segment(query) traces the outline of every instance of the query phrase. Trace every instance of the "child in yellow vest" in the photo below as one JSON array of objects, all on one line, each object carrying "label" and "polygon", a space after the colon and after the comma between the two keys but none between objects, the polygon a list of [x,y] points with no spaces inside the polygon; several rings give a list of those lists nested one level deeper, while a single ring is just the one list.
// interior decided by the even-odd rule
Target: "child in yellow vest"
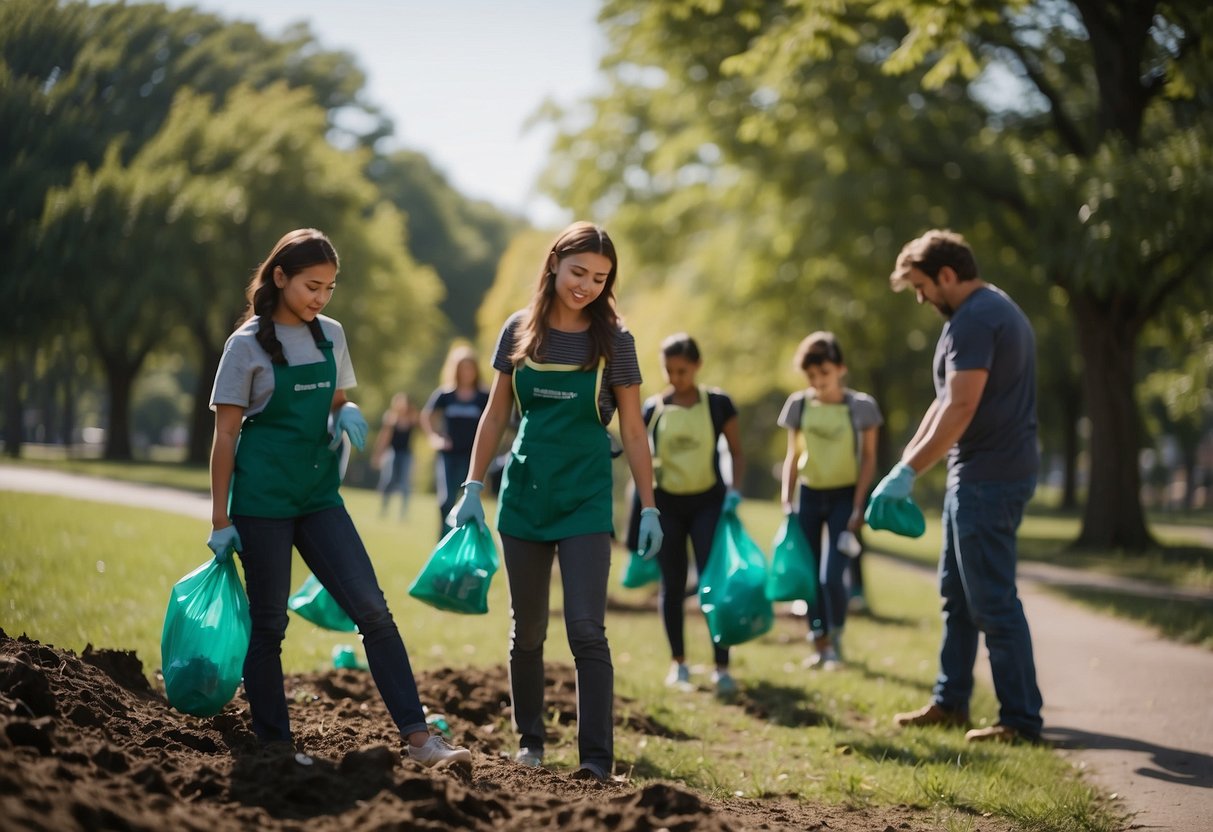
[{"label": "child in yellow vest", "polygon": [[[688,536],[693,546],[698,572],[703,573],[722,508],[735,509],[741,498],[737,486],[742,480],[744,465],[736,407],[726,393],[698,385],[696,377],[702,363],[698,345],[688,334],[670,335],[662,344],[662,362],[668,388],[645,402],[642,414],[652,436],[656,504],[661,513],[664,540],[658,556],[662,572],[660,607],[673,661],[666,684],[682,688],[690,687],[684,644],[684,602],[688,573]],[[736,683],[729,673],[729,649],[714,646],[715,670],[712,677],[718,695],[728,696],[736,692]],[[731,487],[727,487],[721,473],[718,445],[720,435],[725,437],[732,462]]]},{"label": "child in yellow vest", "polygon": [[856,534],[862,526],[867,492],[874,478],[878,429],[884,420],[874,398],[843,386],[847,370],[837,338],[830,332],[815,332],[800,342],[794,365],[805,374],[809,387],[788,397],[777,423],[788,431],[787,451],[783,467],[782,500],[785,513],[796,512],[801,527],[819,558],[821,590],[809,614],[816,654],[809,659],[810,666],[833,670],[841,664],[841,637],[846,618],[848,597],[847,578],[848,557],[838,548],[842,537],[844,549],[848,548],[845,533]]}]

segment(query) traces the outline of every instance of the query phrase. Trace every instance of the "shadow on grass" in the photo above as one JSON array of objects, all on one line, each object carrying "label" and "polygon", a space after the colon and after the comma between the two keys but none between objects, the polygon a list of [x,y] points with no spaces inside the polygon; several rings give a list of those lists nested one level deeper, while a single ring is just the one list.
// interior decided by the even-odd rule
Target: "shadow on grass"
[{"label": "shadow on grass", "polygon": [[745,686],[744,690],[731,701],[751,716],[784,727],[807,727],[836,724],[829,716],[815,710],[808,705],[806,692],[803,688],[775,684],[761,679]]},{"label": "shadow on grass", "polygon": [[[868,737],[848,743],[853,753],[880,762],[890,762],[912,767],[932,763],[945,764],[954,763],[959,753],[955,741],[923,741],[934,735],[945,737],[950,729],[943,728],[907,729],[906,733],[895,737]],[[963,736],[959,729],[952,729],[958,738]]]}]

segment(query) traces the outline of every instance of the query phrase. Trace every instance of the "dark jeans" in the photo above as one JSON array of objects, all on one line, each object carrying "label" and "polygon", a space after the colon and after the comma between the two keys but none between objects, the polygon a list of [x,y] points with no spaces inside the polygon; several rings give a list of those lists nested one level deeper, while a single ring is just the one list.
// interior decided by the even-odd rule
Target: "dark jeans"
[{"label": "dark jeans", "polygon": [[[810,626],[815,636],[840,631],[845,625],[849,595],[847,579],[851,559],[837,549],[838,536],[845,530],[853,509],[855,486],[821,490],[808,488],[801,483],[798,518],[802,530],[818,558],[819,569],[818,576],[819,589],[815,603],[810,606],[809,615]],[[823,529],[826,533],[826,539],[823,547]]]},{"label": "dark jeans", "polygon": [[528,541],[501,534],[503,556],[509,587],[512,625],[511,630],[509,670],[514,725],[520,736],[520,746],[542,753],[545,743],[543,650],[549,618],[549,599],[553,558],[559,557],[566,634],[575,663],[577,702],[577,727],[580,762],[592,764],[608,775],[613,770],[613,667],[604,623],[611,556],[608,533],[574,536],[555,543]]},{"label": "dark jeans", "polygon": [[291,591],[291,548],[296,547],[311,571],[356,624],[361,634],[368,664],[379,691],[402,736],[427,729],[407,651],[377,581],[370,558],[345,508],[341,506],[294,518],[281,519],[238,516],[232,518],[243,544],[242,558],[252,626],[251,639],[243,669],[245,692],[249,701],[254,733],[263,741],[289,741],[291,737],[281,660],[281,645],[288,624],[287,601]]},{"label": "dark jeans", "polygon": [[1000,704],[999,722],[1033,736],[1040,734],[1042,699],[1037,685],[1030,631],[1016,588],[1016,536],[1025,506],[1035,490],[1035,478],[1012,481],[963,482],[947,489],[943,514],[944,539],[939,572],[943,609],[943,633],[939,671],[932,700],[946,708],[967,712],[973,687],[973,670],[977,654],[979,633],[984,633],[996,694]]},{"label": "dark jeans", "polygon": [[[716,488],[702,494],[690,495],[674,495],[661,491],[655,492],[656,504],[661,513],[660,519],[664,537],[662,547],[658,554],[662,575],[660,594],[660,608],[672,656],[685,658],[684,629],[684,611],[688,573],[688,536],[693,547],[698,574],[703,574],[722,510],[724,488]],[[714,660],[718,667],[726,667],[729,662],[729,649],[713,645]]]},{"label": "dark jeans", "polygon": [[446,518],[461,494],[461,485],[467,478],[471,460],[470,448],[467,452],[443,451],[439,453],[436,468],[436,495],[439,505],[440,515],[439,540],[451,529],[446,524]]}]

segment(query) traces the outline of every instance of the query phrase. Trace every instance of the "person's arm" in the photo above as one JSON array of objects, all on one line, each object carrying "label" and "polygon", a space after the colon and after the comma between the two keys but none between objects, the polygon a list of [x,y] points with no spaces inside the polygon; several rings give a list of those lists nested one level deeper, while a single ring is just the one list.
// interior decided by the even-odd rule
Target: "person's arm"
[{"label": "person's arm", "polygon": [[739,418],[735,415],[727,420],[722,428],[732,461],[732,480],[729,485],[735,490],[740,491],[740,485],[744,481],[745,465],[745,460],[740,437]]},{"label": "person's arm", "polygon": [[634,384],[612,387],[616,401],[620,427],[620,436],[624,451],[642,508],[655,507],[653,467],[647,429],[640,409],[640,387]]},{"label": "person's arm", "polygon": [[436,429],[433,416],[435,411],[434,405],[437,398],[437,392],[427,402],[420,414],[419,423],[426,435],[431,445],[435,450],[442,451],[449,449],[450,445],[449,440],[440,432]]},{"label": "person's arm", "polygon": [[349,402],[345,389],[338,388],[334,393],[333,400],[331,406],[331,410],[335,411],[341,408],[345,404]]},{"label": "person's arm", "polygon": [[372,468],[378,469],[381,465],[383,457],[394,431],[394,412],[390,410],[384,413],[380,429],[377,435],[371,457]]},{"label": "person's arm", "polygon": [[222,529],[232,524],[228,512],[228,500],[234,468],[234,459],[237,438],[242,424],[245,408],[238,405],[218,404],[215,413],[215,428],[210,461],[210,472],[212,507],[212,525],[214,529]]},{"label": "person's arm", "polygon": [[785,514],[794,511],[797,479],[798,442],[797,441],[799,431],[790,427],[787,431],[787,447],[782,471],[781,500]]},{"label": "person's arm", "polygon": [[914,438],[902,453],[902,461],[911,467],[917,474],[921,474],[945,456],[949,450],[962,436],[970,423],[980,402],[988,377],[988,371],[983,369],[950,372],[945,380],[946,396],[942,401],[938,399],[933,403]]},{"label": "person's arm", "polygon": [[473,445],[471,463],[467,480],[483,483],[490,464],[495,456],[510,419],[514,397],[511,377],[500,371],[496,371],[490,391],[488,403],[479,421]]},{"label": "person's arm", "polygon": [[860,463],[853,501],[853,510],[848,523],[848,529],[853,533],[859,531],[863,524],[863,517],[867,502],[868,490],[875,478],[878,435],[878,427],[872,425],[861,432]]}]

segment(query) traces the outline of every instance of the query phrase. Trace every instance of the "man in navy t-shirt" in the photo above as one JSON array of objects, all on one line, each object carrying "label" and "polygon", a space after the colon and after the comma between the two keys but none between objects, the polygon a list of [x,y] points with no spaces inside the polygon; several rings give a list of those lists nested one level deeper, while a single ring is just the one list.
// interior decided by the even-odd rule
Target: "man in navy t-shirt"
[{"label": "man in navy t-shirt", "polygon": [[939,672],[930,703],[919,710],[895,715],[898,725],[967,725],[979,633],[984,633],[1000,710],[996,725],[967,732],[967,741],[1039,740],[1042,700],[1037,686],[1030,632],[1016,588],[1017,534],[1025,506],[1034,492],[1038,465],[1034,331],[1025,315],[1004,292],[980,279],[974,254],[961,234],[934,229],[903,247],[889,281],[895,290],[913,288],[919,303],[931,303],[946,320],[934,355],[935,398],[898,463],[873,492],[872,502],[908,498],[915,476],[947,456],[947,472],[940,574],[944,626]]}]

